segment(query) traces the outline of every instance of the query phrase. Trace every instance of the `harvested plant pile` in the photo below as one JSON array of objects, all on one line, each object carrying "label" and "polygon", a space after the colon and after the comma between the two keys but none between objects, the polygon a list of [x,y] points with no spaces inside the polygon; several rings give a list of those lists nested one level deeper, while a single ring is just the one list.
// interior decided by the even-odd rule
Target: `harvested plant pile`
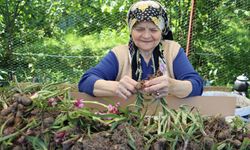
[{"label": "harvested plant pile", "polygon": [[[0,95],[0,108],[1,112],[0,119],[0,149],[73,149],[82,149],[86,150],[99,149],[136,149],[140,150],[149,149],[153,150],[166,149],[191,149],[195,150],[202,149],[250,149],[250,133],[246,123],[236,117],[231,123],[226,122],[225,119],[219,116],[203,117],[196,111],[190,113],[191,110],[184,106],[177,110],[172,110],[165,107],[165,114],[160,113],[156,116],[145,116],[145,114],[129,109],[136,106],[130,106],[126,109],[120,109],[118,104],[113,104],[107,105],[97,102],[71,98],[69,92],[71,88],[57,84],[41,85],[43,84],[32,84],[21,87],[18,85],[2,89]],[[99,112],[96,110],[91,110],[85,106],[86,102],[106,107],[106,111]]]}]

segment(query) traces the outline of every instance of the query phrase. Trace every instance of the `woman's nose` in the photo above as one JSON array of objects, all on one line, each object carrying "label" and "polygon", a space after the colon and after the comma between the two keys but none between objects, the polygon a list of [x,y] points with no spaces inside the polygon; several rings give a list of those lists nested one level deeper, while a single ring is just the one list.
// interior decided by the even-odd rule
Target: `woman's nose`
[{"label": "woman's nose", "polygon": [[151,34],[149,30],[145,30],[143,34],[143,38],[148,38],[152,35]]}]

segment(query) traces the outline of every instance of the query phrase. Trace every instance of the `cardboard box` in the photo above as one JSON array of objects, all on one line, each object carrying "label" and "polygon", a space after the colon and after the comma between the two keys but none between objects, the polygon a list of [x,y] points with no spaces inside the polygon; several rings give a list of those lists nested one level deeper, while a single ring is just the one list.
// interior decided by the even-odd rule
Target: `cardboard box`
[{"label": "cardboard box", "polygon": [[[197,108],[201,114],[207,116],[220,115],[225,117],[226,116],[234,116],[235,112],[236,102],[236,98],[234,97],[220,96],[199,96],[182,99],[172,96],[168,96],[166,97],[167,103],[169,108],[173,109],[177,109],[182,105],[187,105],[190,109],[193,107]],[[97,101],[101,103],[107,104],[114,104],[118,102],[120,102],[122,108],[126,108],[129,105],[131,105],[135,103],[135,96],[131,97],[129,100],[125,100],[117,97],[93,97],[88,95],[84,93],[75,92],[71,92],[71,96],[75,99],[83,98],[84,100],[89,101]],[[145,109],[147,106],[147,115],[153,115],[158,112],[163,110],[162,109],[158,101],[146,100],[144,101]],[[93,108],[101,111],[105,109],[105,108],[99,105],[93,104],[86,104],[87,107]]]}]

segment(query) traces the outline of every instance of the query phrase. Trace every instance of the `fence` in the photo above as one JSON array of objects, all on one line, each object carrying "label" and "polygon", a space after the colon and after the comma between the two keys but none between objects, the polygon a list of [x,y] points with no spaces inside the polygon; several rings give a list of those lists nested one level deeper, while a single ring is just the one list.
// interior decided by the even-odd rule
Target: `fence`
[{"label": "fence", "polygon": [[[127,44],[129,35],[126,25],[126,12],[133,1],[126,0],[117,2],[108,0],[104,1],[94,0],[92,1],[83,1],[59,2],[52,1],[49,3],[34,1],[32,5],[28,5],[27,1],[21,1],[19,7],[20,12],[18,17],[14,18],[15,12],[9,12],[4,4],[9,3],[9,6],[15,8],[18,2],[1,2],[0,27],[1,42],[0,47],[0,57],[1,59],[0,70],[15,71],[19,81],[31,81],[42,82],[67,81],[76,83],[84,72],[89,68],[94,65],[114,46],[120,44]],[[174,39],[180,43],[186,49],[190,17],[190,12],[193,8],[194,11],[191,41],[189,47],[189,58],[195,68],[210,84],[217,85],[225,85],[230,84],[234,81],[235,77],[243,73],[250,75],[249,50],[250,42],[249,38],[250,30],[250,2],[245,0],[205,0],[195,1],[194,7],[191,7],[191,0],[162,0],[161,3],[165,6],[168,13],[171,28],[174,34]],[[14,19],[13,22],[7,20],[8,13]],[[31,10],[27,8],[34,8]]]}]

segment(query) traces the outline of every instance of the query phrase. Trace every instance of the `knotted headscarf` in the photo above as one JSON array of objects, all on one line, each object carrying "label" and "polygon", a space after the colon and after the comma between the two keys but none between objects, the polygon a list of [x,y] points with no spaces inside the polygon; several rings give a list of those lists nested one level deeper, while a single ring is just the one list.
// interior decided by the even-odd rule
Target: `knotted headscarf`
[{"label": "knotted headscarf", "polygon": [[[135,24],[139,22],[146,21],[152,21],[162,32],[162,39],[165,40],[173,40],[173,38],[171,30],[169,29],[168,22],[167,14],[165,10],[161,4],[155,1],[149,0],[144,0],[135,3],[131,6],[128,12],[127,16],[127,20],[130,31],[131,34],[132,30],[132,29]],[[141,61],[136,56],[138,49],[134,43],[132,38],[130,34],[129,47],[129,49],[131,57],[132,63],[131,62],[132,68],[132,78],[136,80],[140,80],[139,74],[138,73],[138,68],[141,72]],[[164,61],[162,51],[160,50],[161,44],[160,42],[159,45],[154,49],[153,54],[153,62],[155,62],[154,70],[157,70],[159,67],[159,57]]]}]

